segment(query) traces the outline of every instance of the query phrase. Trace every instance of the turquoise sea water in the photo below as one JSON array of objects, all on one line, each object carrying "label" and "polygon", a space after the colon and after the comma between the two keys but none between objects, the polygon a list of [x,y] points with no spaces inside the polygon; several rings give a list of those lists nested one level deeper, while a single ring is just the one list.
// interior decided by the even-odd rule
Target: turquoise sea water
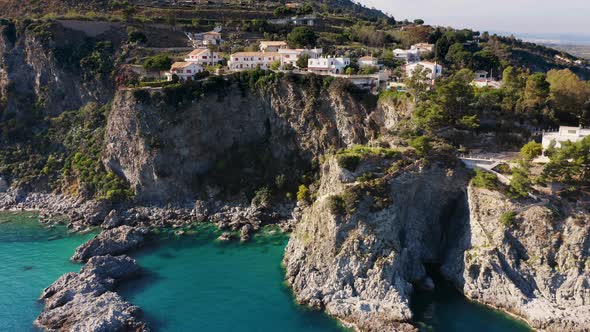
[{"label": "turquoise sea water", "polygon": [[[217,234],[211,226],[202,226],[189,235],[180,238],[165,234],[157,245],[133,254],[147,273],[143,278],[121,285],[120,293],[131,302],[143,308],[147,319],[156,331],[286,331],[345,331],[338,323],[321,313],[307,310],[295,304],[291,292],[283,283],[284,273],[280,266],[287,236],[268,232],[246,244],[235,242],[221,243],[214,240]],[[40,225],[34,214],[0,214],[0,331],[31,331],[33,321],[41,309],[36,300],[42,290],[65,272],[79,270],[80,266],[67,261],[76,247],[94,235],[69,235],[64,227],[48,229]],[[441,281],[437,281],[438,286],[436,293],[420,293],[415,298],[416,322],[423,331],[446,331],[511,332],[530,331],[525,325],[501,313],[467,301]]]},{"label": "turquoise sea water", "polygon": [[143,309],[150,323],[160,331],[280,331],[284,332],[307,331],[343,331],[334,320],[319,312],[309,311],[295,304],[291,292],[283,283],[284,273],[280,264],[288,238],[281,234],[257,236],[247,244],[241,244],[236,241],[222,243],[215,241],[216,233],[209,227],[202,227],[196,231],[198,235],[164,239],[158,248],[145,251],[136,256],[141,266],[150,271],[149,275],[121,292],[124,296]]},{"label": "turquoise sea water", "polygon": [[42,290],[64,273],[79,270],[81,266],[68,262],[76,247],[92,237],[92,234],[82,235],[68,235],[66,228],[62,226],[49,229],[43,226],[38,222],[37,215],[32,213],[0,213],[0,331],[29,331],[34,329],[32,323],[41,310],[41,305],[36,301]]}]

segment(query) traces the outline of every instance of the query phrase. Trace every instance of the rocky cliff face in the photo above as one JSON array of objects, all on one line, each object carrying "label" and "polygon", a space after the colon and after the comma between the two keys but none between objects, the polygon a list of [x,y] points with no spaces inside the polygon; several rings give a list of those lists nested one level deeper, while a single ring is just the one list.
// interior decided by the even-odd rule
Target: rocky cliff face
[{"label": "rocky cliff face", "polygon": [[64,111],[77,109],[89,102],[105,103],[112,97],[113,91],[112,85],[106,84],[95,77],[84,79],[77,68],[80,60],[73,56],[87,41],[87,36],[83,33],[68,29],[57,23],[39,23],[15,26],[11,22],[0,26],[0,98],[5,104],[3,119],[12,114],[18,117],[25,113],[36,109],[44,115],[55,116]]},{"label": "rocky cliff face", "polygon": [[[389,331],[412,330],[410,300],[414,287],[432,287],[423,264],[440,266],[442,274],[470,299],[513,313],[527,320],[533,328],[548,331],[587,331],[590,324],[590,243],[588,211],[552,197],[521,202],[512,201],[501,193],[467,186],[468,172],[460,166],[436,165],[422,167],[420,162],[408,166],[396,175],[384,175],[365,162],[354,174],[342,168],[332,158],[324,164],[317,200],[304,212],[287,247],[284,262],[287,278],[299,302],[323,310],[362,331]],[[356,199],[352,210],[348,203],[352,192],[358,192],[358,187],[368,192]],[[362,182],[359,175],[374,171],[378,179]],[[337,206],[335,196],[343,198],[346,212]],[[501,216],[507,212],[513,212],[513,219]],[[377,199],[388,204],[374,205]]]},{"label": "rocky cliff face", "polygon": [[[443,272],[469,298],[513,313],[526,319],[534,328],[550,331],[588,331],[590,327],[590,226],[587,211],[571,209],[565,201],[515,203],[500,193],[469,187],[469,208],[470,216],[457,242],[457,251],[443,267]],[[500,215],[511,211],[516,213],[511,226],[501,224]]]},{"label": "rocky cliff face", "polygon": [[[329,314],[364,331],[396,331],[415,330],[409,322],[413,316],[409,306],[414,284],[419,284],[428,280],[423,263],[434,263],[440,261],[447,245],[446,222],[464,196],[463,189],[468,178],[467,171],[459,167],[436,165],[425,167],[419,163],[411,165],[405,171],[395,175],[388,174],[370,183],[361,183],[355,178],[373,168],[363,166],[353,174],[339,167],[333,159],[324,165],[318,198],[302,217],[287,247],[284,261],[288,282],[292,286],[298,301],[313,307],[325,309]],[[334,195],[348,196],[350,191],[380,185],[379,191],[370,189],[358,199],[358,205],[344,216],[335,214],[331,202]],[[377,208],[374,204],[377,199],[389,203]]]},{"label": "rocky cliff face", "polygon": [[365,143],[393,123],[391,110],[379,106],[375,112],[376,96],[364,101],[336,82],[326,87],[320,78],[311,78],[302,83],[286,79],[271,83],[255,92],[234,82],[177,107],[170,107],[169,99],[171,91],[151,92],[147,97],[142,91],[119,91],[115,97],[106,132],[106,150],[103,157],[105,165],[128,180],[136,191],[138,199],[159,201],[206,194],[226,184],[243,185],[257,181],[261,184],[279,174],[284,174],[297,180],[309,167],[310,161],[330,149]]}]

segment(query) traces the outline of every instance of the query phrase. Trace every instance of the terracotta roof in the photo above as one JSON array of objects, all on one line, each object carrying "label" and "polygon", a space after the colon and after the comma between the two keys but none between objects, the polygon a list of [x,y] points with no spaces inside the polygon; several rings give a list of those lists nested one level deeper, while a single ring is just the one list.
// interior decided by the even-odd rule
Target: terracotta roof
[{"label": "terracotta roof", "polygon": [[211,31],[203,33],[203,35],[221,35],[221,33],[213,31]]},{"label": "terracotta roof", "polygon": [[198,48],[200,49],[195,49],[190,53],[187,55],[192,56],[197,56],[205,52],[210,51],[206,48]]},{"label": "terracotta roof", "polygon": [[185,68],[192,65],[196,65],[199,66],[194,62],[176,62],[172,65],[171,69]]},{"label": "terracotta roof", "polygon": [[359,60],[366,61],[373,61],[377,59],[371,56],[365,56],[360,58],[359,59]]},{"label": "terracotta roof", "polygon": [[254,57],[261,56],[259,57],[272,56],[279,56],[281,55],[277,52],[239,52],[231,54],[231,57]]}]

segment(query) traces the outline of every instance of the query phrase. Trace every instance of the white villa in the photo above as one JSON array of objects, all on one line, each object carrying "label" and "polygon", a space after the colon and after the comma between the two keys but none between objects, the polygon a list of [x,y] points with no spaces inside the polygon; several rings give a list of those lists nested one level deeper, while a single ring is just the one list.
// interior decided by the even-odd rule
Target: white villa
[{"label": "white villa", "polygon": [[395,58],[401,60],[403,60],[409,63],[417,61],[421,60],[420,59],[419,53],[417,49],[410,50],[396,49],[393,52]]},{"label": "white villa", "polygon": [[214,31],[211,31],[203,33],[203,44],[206,45],[217,45],[221,44],[222,40],[222,36],[220,32]]},{"label": "white villa", "polygon": [[433,52],[434,48],[434,44],[420,43],[411,46],[409,50],[399,49],[392,50],[395,58],[400,60],[404,60],[408,63],[417,62],[421,60],[421,55]]},{"label": "white villa", "polygon": [[171,82],[175,74],[181,81],[192,80],[194,77],[194,75],[203,72],[204,70],[202,66],[195,62],[175,62],[172,66],[170,72],[166,73],[167,80]]},{"label": "white villa", "polygon": [[319,74],[343,74],[345,68],[351,64],[350,58],[338,57],[340,58],[326,57],[323,57],[315,59],[309,59],[308,64],[308,71]]},{"label": "white villa", "polygon": [[286,42],[282,41],[260,41],[260,43],[259,48],[261,52],[279,52],[280,49],[284,49],[288,48],[288,44]]},{"label": "white villa", "polygon": [[202,66],[212,66],[218,64],[222,59],[218,52],[214,52],[206,48],[198,48],[189,53],[185,59],[185,62],[195,62]]},{"label": "white villa", "polygon": [[412,77],[418,68],[421,68],[427,71],[426,77],[433,82],[437,78],[441,76],[442,74],[443,67],[435,62],[421,61],[422,62],[411,63],[406,65],[405,69],[407,77]]},{"label": "white villa", "polygon": [[323,53],[323,49],[293,49],[286,48],[280,49],[278,51],[281,57],[281,67],[284,67],[286,65],[291,65],[297,68],[296,62],[304,55],[308,55],[312,59],[316,59],[320,58]]},{"label": "white villa", "polygon": [[366,56],[358,59],[358,64],[360,68],[373,67],[378,67],[378,59],[371,56]]},{"label": "white villa", "polygon": [[422,54],[429,53],[433,52],[434,48],[434,44],[423,43],[419,43],[411,46],[411,50],[416,50],[420,55]]},{"label": "white villa", "polygon": [[229,63],[228,64],[230,70],[240,71],[241,70],[256,69],[258,66],[262,69],[269,69],[271,64],[276,61],[281,61],[281,55],[277,52],[239,52],[237,53],[231,54]]},{"label": "white villa", "polygon": [[569,141],[573,143],[577,142],[581,140],[590,135],[590,129],[584,129],[580,127],[560,126],[559,130],[555,132],[547,132],[543,133],[542,144],[544,151],[551,147],[560,148],[562,147],[562,143]]}]

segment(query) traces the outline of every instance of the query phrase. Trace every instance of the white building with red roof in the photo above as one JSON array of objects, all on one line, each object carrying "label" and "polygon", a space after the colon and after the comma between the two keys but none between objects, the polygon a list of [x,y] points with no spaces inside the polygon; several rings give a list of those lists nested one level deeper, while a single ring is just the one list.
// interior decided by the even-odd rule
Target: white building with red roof
[{"label": "white building with red roof", "polygon": [[203,72],[204,68],[196,62],[175,62],[172,66],[170,71],[166,75],[168,81],[172,81],[175,75],[182,81],[190,80],[194,79],[195,74]]},{"label": "white building with red roof", "polygon": [[231,54],[229,63],[228,64],[230,70],[238,71],[242,70],[255,69],[259,67],[261,69],[269,69],[272,63],[276,61],[281,61],[281,55],[277,52],[239,52]]},{"label": "white building with red roof", "polygon": [[197,48],[187,55],[184,62],[195,62],[202,66],[211,66],[216,65],[223,59],[218,52],[214,52],[207,48]]}]

